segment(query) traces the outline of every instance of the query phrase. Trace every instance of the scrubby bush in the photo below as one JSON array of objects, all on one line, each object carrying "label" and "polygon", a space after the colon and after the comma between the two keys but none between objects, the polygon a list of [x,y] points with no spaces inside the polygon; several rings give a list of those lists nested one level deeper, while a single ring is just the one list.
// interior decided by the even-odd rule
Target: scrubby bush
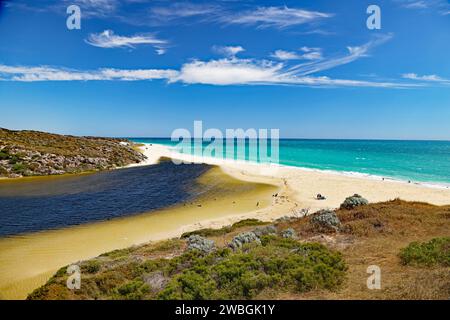
[{"label": "scrubby bush", "polygon": [[91,274],[97,273],[100,269],[100,263],[96,260],[89,260],[85,262],[84,262],[81,267],[81,272],[85,272]]},{"label": "scrubby bush", "polygon": [[369,203],[367,199],[364,198],[358,194],[354,194],[353,196],[349,197],[347,197],[341,205],[340,208],[349,210],[359,206],[366,205]]},{"label": "scrubby bush", "polygon": [[3,151],[0,151],[0,160],[5,160],[9,159],[9,154]]},{"label": "scrubby bush", "polygon": [[327,230],[336,230],[340,227],[341,223],[335,212],[332,210],[324,210],[326,209],[316,212],[311,218],[311,223],[320,230],[326,231]]},{"label": "scrubby bush", "polygon": [[260,238],[253,232],[244,232],[235,236],[232,240],[228,245],[228,246],[234,250],[236,250],[243,247],[244,244],[256,242],[254,243],[261,243]]},{"label": "scrubby bush", "polygon": [[17,173],[25,171],[27,168],[27,166],[21,163],[15,163],[12,168],[13,171]]},{"label": "scrubby bush", "polygon": [[141,299],[144,295],[150,291],[150,289],[147,284],[140,280],[133,280],[117,288],[117,292],[119,296],[119,298],[124,299],[122,298],[133,300]]},{"label": "scrubby bush", "polygon": [[183,233],[180,238],[188,238],[192,235],[198,235],[204,237],[219,236],[224,235],[242,227],[264,225],[268,222],[263,222],[257,219],[246,219],[237,222],[229,226],[225,226],[219,229],[215,229],[207,228]]},{"label": "scrubby bush", "polygon": [[[263,236],[262,241],[263,245],[245,244],[247,250],[234,252],[228,249],[223,249],[203,257],[190,255],[188,259],[182,258],[171,260],[178,260],[177,264],[181,263],[184,267],[181,272],[175,275],[166,287],[158,295],[158,299],[252,299],[262,291],[271,287],[276,287],[297,292],[304,292],[315,288],[334,289],[341,284],[345,276],[346,266],[340,253],[332,251],[319,244],[301,244],[291,239],[283,239],[273,236]],[[179,268],[172,268],[173,273]]]},{"label": "scrubby bush", "polygon": [[208,253],[214,250],[215,250],[215,245],[214,241],[198,235],[192,235],[188,238],[187,243],[188,243],[187,248],[190,250],[200,250],[201,252]]},{"label": "scrubby bush", "polygon": [[293,228],[289,228],[287,229],[282,231],[280,234],[283,238],[296,238],[297,236],[297,234]]},{"label": "scrubby bush", "polygon": [[260,237],[265,235],[276,234],[277,230],[277,228],[273,225],[268,225],[266,226],[262,226],[255,228],[252,232],[258,237]]},{"label": "scrubby bush", "polygon": [[435,238],[427,242],[414,242],[410,243],[407,247],[402,249],[400,253],[400,257],[402,264],[406,265],[423,266],[430,266],[437,265],[450,266],[450,237],[444,237],[440,238]]},{"label": "scrubby bush", "polygon": [[257,226],[266,224],[266,222],[261,221],[257,219],[245,219],[235,223],[231,226],[233,230],[237,228],[248,226]]},{"label": "scrubby bush", "polygon": [[19,161],[21,160],[15,155],[11,155],[9,158],[9,159],[8,163],[11,164],[15,164]]}]

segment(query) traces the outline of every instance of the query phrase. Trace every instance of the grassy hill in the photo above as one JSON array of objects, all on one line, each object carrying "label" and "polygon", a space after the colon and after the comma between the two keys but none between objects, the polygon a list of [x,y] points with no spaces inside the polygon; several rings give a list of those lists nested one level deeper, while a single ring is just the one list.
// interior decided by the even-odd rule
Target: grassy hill
[{"label": "grassy hill", "polygon": [[0,128],[0,177],[13,177],[75,173],[98,170],[104,170],[139,162],[145,157],[133,148],[133,144],[123,139],[88,137],[80,137],[61,135],[35,131],[16,131]]},{"label": "grassy hill", "polygon": [[[81,289],[69,290],[66,286],[67,278],[66,267],[61,268],[47,283],[29,295],[28,299],[268,299],[450,299],[450,206],[440,207],[427,204],[396,200],[388,202],[364,205],[348,209],[320,212],[301,218],[282,218],[273,223],[266,223],[255,220],[247,220],[219,229],[206,229],[184,234],[181,238],[142,245],[106,253],[96,258],[78,263],[82,272]],[[381,290],[369,290],[366,285],[368,276],[367,267],[375,264],[381,268]]]}]

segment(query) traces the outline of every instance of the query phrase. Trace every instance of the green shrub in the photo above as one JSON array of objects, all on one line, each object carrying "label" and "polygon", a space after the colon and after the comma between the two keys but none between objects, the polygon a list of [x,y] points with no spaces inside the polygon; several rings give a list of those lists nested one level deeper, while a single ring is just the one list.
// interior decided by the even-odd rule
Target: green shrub
[{"label": "green shrub", "polygon": [[4,160],[9,159],[9,154],[3,151],[0,151],[0,160]]},{"label": "green shrub", "polygon": [[244,219],[233,224],[231,227],[233,230],[237,228],[248,226],[256,226],[268,224],[266,223],[268,222],[264,222],[257,219]]},{"label": "green shrub", "polygon": [[230,226],[225,226],[219,229],[215,229],[207,228],[183,233],[180,238],[187,238],[192,235],[198,235],[204,237],[220,236],[231,232],[239,228],[249,226],[255,226],[264,225],[268,222],[263,222],[257,219],[246,219],[237,222]]},{"label": "green shrub", "polygon": [[83,274],[83,272],[91,274],[97,273],[100,269],[101,265],[97,260],[91,260],[84,262],[82,266],[81,267],[81,271]]},{"label": "green shrub", "polygon": [[138,280],[133,280],[117,288],[117,292],[119,296],[119,298],[124,299],[122,298],[133,300],[142,299],[146,293],[147,294],[150,291],[148,285],[143,282],[144,281]]},{"label": "green shrub", "polygon": [[402,264],[406,265],[423,266],[430,266],[437,265],[450,266],[450,237],[444,237],[440,238],[435,238],[427,242],[414,242],[410,243],[407,247],[402,249],[399,256],[401,260]]},{"label": "green shrub", "polygon": [[11,155],[9,158],[9,164],[15,164],[21,160],[15,155]]},{"label": "green shrub", "polygon": [[331,251],[321,244],[301,244],[291,239],[282,239],[267,235],[261,245],[244,245],[243,250],[233,252],[229,249],[222,249],[205,256],[189,252],[171,261],[171,267],[165,270],[175,275],[166,287],[158,294],[157,298],[162,299],[252,299],[262,291],[272,287],[276,287],[297,292],[303,292],[317,288],[322,289],[335,289],[341,284],[345,276],[346,266],[340,253]]},{"label": "green shrub", "polygon": [[215,290],[216,290],[215,283],[210,277],[206,277],[200,273],[195,272],[190,270],[187,270],[180,275],[175,277],[163,291],[159,295],[159,299],[168,300],[203,300],[210,299]]},{"label": "green shrub", "polygon": [[130,248],[127,248],[123,249],[118,249],[108,252],[101,254],[100,257],[109,257],[113,259],[119,258],[121,257],[125,257],[131,252]]},{"label": "green shrub", "polygon": [[22,163],[15,163],[12,167],[12,171],[16,173],[23,173],[28,169],[27,165],[26,165]]},{"label": "green shrub", "polygon": [[208,228],[187,232],[183,233],[180,238],[187,238],[191,236],[192,235],[198,235],[204,237],[218,236],[226,234],[232,231],[231,227],[227,226],[219,229],[214,229]]}]

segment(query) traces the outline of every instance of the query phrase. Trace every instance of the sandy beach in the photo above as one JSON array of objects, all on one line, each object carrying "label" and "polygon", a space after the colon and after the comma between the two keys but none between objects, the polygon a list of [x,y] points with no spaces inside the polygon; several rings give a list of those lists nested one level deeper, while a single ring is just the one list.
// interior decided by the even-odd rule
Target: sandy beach
[{"label": "sandy beach", "polygon": [[[324,208],[337,208],[345,198],[356,193],[361,194],[371,202],[379,202],[399,198],[409,201],[425,202],[436,205],[450,205],[450,191],[448,187],[411,183],[389,179],[384,179],[359,175],[352,176],[344,173],[332,172],[277,165],[258,164],[249,162],[194,156],[180,153],[173,151],[167,146],[145,144],[142,150],[148,158],[144,164],[154,164],[161,157],[168,157],[194,163],[204,163],[218,166],[226,173],[238,179],[246,181],[271,183],[283,187],[282,194],[288,202],[292,204],[293,208],[308,209],[312,212]],[[264,215],[264,219],[273,219],[287,213],[273,207]],[[317,193],[326,196],[325,200],[316,200]]]},{"label": "sandy beach", "polygon": [[[0,239],[0,299],[22,299],[35,288],[45,283],[54,272],[63,266],[93,257],[105,252],[138,244],[180,236],[184,232],[204,228],[218,228],[246,218],[256,218],[267,222],[286,215],[294,215],[306,212],[312,213],[321,208],[337,208],[346,197],[355,193],[361,194],[371,202],[377,202],[400,198],[405,200],[426,202],[437,205],[450,204],[450,190],[445,188],[435,188],[409,183],[352,176],[283,166],[258,164],[192,156],[177,153],[165,146],[145,144],[141,150],[149,159],[137,165],[155,165],[162,156],[197,163],[204,163],[217,166],[201,178],[201,182],[207,184],[218,183],[236,185],[247,184],[256,186],[248,191],[240,191],[237,187],[235,192],[224,193],[214,189],[195,203],[159,210],[155,212],[73,227],[8,238]],[[315,196],[319,193],[325,196],[327,200],[316,200]]]}]

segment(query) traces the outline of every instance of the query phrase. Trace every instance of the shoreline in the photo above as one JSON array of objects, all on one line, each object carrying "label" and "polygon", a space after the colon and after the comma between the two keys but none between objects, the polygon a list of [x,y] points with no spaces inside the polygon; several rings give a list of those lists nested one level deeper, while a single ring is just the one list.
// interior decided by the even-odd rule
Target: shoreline
[{"label": "shoreline", "polygon": [[219,166],[234,165],[240,165],[238,164],[266,167],[270,167],[270,170],[274,170],[274,168],[287,168],[309,172],[314,172],[333,175],[378,181],[384,181],[408,185],[414,185],[427,188],[437,189],[450,190],[450,182],[441,182],[425,181],[409,180],[406,178],[398,178],[390,176],[383,176],[375,174],[365,173],[355,171],[333,170],[295,166],[284,164],[270,164],[254,162],[246,160],[236,160],[184,154],[175,151],[172,146],[156,143],[133,142],[137,144],[136,149],[148,157],[139,163],[135,163],[120,167],[104,170],[93,170],[74,173],[68,173],[60,175],[46,175],[26,176],[14,178],[8,177],[0,177],[0,182],[5,181],[19,181],[43,178],[80,176],[98,173],[105,171],[125,169],[126,168],[158,164],[159,157],[150,154],[145,152],[145,147],[151,147],[156,146],[164,148],[164,157],[187,160],[193,163],[200,163],[211,164]]},{"label": "shoreline", "polygon": [[[187,160],[191,159],[191,162],[196,163],[204,163],[209,164],[213,163],[216,165],[237,165],[241,164],[246,165],[250,165],[274,168],[288,168],[310,172],[315,172],[364,179],[379,181],[385,181],[409,185],[416,185],[428,188],[439,189],[450,189],[450,182],[417,181],[404,178],[399,178],[388,176],[384,176],[373,174],[354,171],[345,171],[333,170],[295,166],[284,164],[271,164],[254,162],[246,160],[236,160],[185,154],[177,152],[174,147],[162,144],[154,143],[139,143],[143,145],[141,148],[156,146],[166,149],[165,154],[170,154],[172,158]],[[157,161],[153,155],[151,161],[145,160],[141,163],[128,165],[127,167],[155,164]]]},{"label": "shoreline", "polygon": [[[251,177],[264,176],[287,181],[291,180],[290,175],[302,177],[306,176],[310,177],[314,176],[321,179],[328,179],[336,183],[354,181],[358,186],[366,184],[377,186],[387,186],[396,192],[392,194],[405,200],[414,201],[422,201],[437,205],[445,205],[450,204],[450,186],[421,182],[410,182],[403,180],[355,172],[343,172],[331,170],[325,170],[291,166],[279,164],[269,164],[238,160],[224,159],[179,153],[169,146],[158,144],[153,144],[143,143],[142,152],[149,158],[139,164],[134,164],[129,166],[155,164],[160,157],[164,157],[186,161],[190,163],[202,163],[219,166],[227,173],[239,179],[243,178],[249,174],[238,174],[239,170],[243,172],[248,171]],[[335,208],[339,207],[340,202],[330,206],[323,205],[322,208],[327,207]],[[431,196],[429,200],[423,195],[434,195],[436,194],[443,195],[436,197]],[[391,200],[395,198],[387,197],[382,197],[381,201]],[[294,187],[300,189],[305,186],[294,183]],[[342,202],[344,198],[352,194],[347,194],[342,200]],[[319,191],[314,196],[318,193],[324,193]],[[419,191],[423,189],[423,193]],[[432,198],[436,198],[435,202]]]},{"label": "shoreline", "polygon": [[[215,158],[179,153],[168,146],[159,144],[145,144],[141,149],[148,159],[139,164],[134,164],[130,166],[155,164],[160,157],[165,157],[193,163],[202,163],[219,166],[226,173],[238,179],[246,181],[256,181],[263,176],[285,184],[294,195],[289,199],[296,203],[296,207],[317,210],[328,208],[338,208],[345,198],[355,193],[362,194],[371,202],[389,201],[399,197],[403,200],[425,202],[436,205],[450,205],[450,187],[439,187],[387,178],[383,179],[370,177],[363,174],[346,174],[341,172],[321,170],[275,164],[268,164],[237,160]],[[319,193],[326,196],[327,200],[319,201],[314,198]]]}]

